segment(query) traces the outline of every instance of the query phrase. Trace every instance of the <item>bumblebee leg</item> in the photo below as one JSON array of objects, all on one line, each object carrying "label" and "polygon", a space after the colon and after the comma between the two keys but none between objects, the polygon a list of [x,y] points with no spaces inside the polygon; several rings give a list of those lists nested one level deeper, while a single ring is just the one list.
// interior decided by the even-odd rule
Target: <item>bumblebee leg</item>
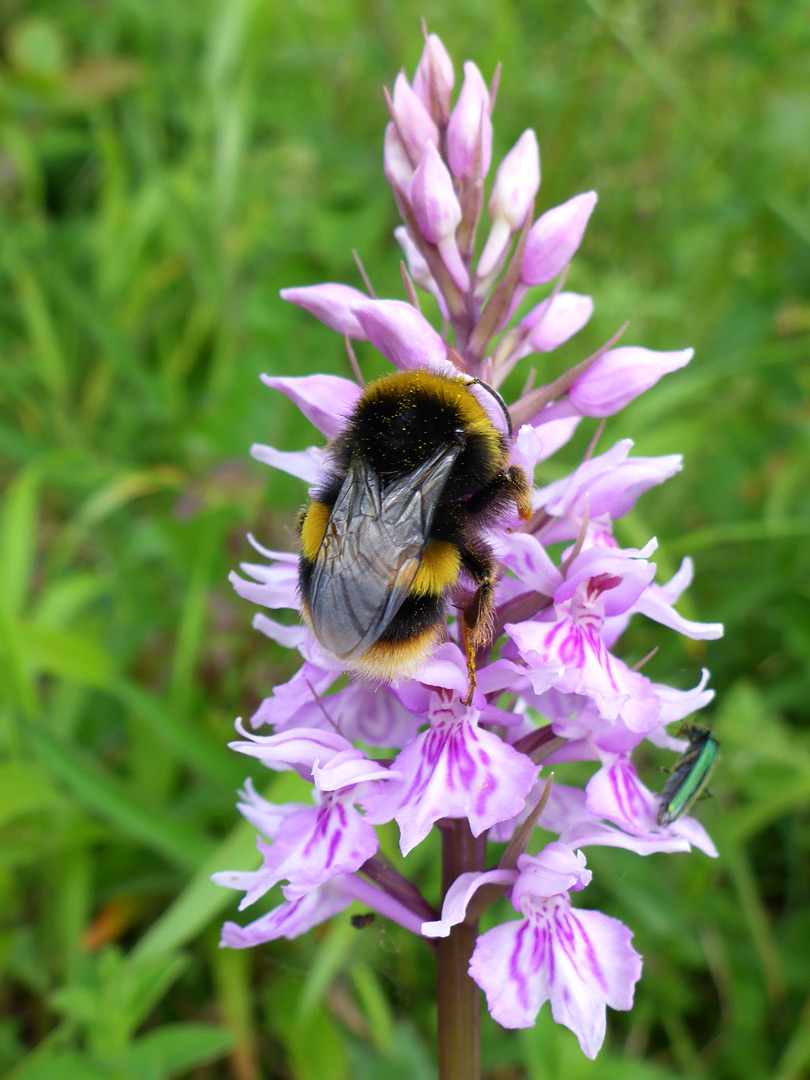
[{"label": "bumblebee leg", "polygon": [[465,507],[468,513],[474,516],[492,507],[510,500],[516,504],[520,517],[524,520],[528,520],[532,517],[531,488],[525,473],[519,466],[513,465],[498,474],[468,500]]},{"label": "bumblebee leg", "polygon": [[462,611],[460,620],[462,640],[467,660],[469,687],[467,696],[463,699],[463,703],[468,706],[472,703],[476,683],[475,672],[475,658],[477,650],[491,638],[491,629],[495,582],[494,577],[492,559],[488,552],[481,551],[475,552],[465,547],[460,547],[461,563],[478,585],[472,600]]}]

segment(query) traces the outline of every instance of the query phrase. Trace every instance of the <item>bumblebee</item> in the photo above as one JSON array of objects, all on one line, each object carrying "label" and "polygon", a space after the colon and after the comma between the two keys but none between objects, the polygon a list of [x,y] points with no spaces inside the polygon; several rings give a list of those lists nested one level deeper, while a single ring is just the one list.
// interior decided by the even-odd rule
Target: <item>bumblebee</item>
[{"label": "bumblebee", "polygon": [[[495,573],[493,554],[481,534],[514,503],[523,519],[531,517],[530,486],[522,469],[508,463],[508,444],[471,388],[476,385],[492,395],[504,411],[508,436],[512,436],[507,408],[496,391],[479,381],[418,370],[395,373],[367,385],[341,434],[329,445],[330,473],[296,523],[300,540],[299,585],[303,614],[320,644],[351,670],[386,682],[416,670],[444,633],[449,599],[461,610],[460,626],[470,674],[469,702],[474,688],[475,653],[491,639]],[[475,590],[461,594],[466,578]]]}]

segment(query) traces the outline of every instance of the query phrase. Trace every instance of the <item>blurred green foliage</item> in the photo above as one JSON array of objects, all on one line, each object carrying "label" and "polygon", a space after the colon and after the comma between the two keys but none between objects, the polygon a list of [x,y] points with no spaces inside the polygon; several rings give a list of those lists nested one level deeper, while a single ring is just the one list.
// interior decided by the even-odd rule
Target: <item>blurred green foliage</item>
[{"label": "blurred green foliage", "polygon": [[[253,866],[253,831],[237,825],[233,795],[247,768],[225,749],[234,715],[248,714],[294,661],[250,629],[250,607],[232,596],[225,574],[249,553],[246,530],[284,548],[302,486],[249,460],[253,440],[297,450],[313,437],[292,406],[259,385],[258,374],[346,371],[339,338],[278,298],[279,287],[329,280],[359,283],[350,250],[358,250],[380,296],[401,296],[393,201],[381,177],[382,86],[419,59],[421,14],[459,62],[473,57],[488,77],[502,59],[495,148],[503,154],[527,125],[537,128],[543,160],[542,209],[594,187],[601,198],[568,282],[597,301],[593,323],[539,372],[556,374],[632,319],[625,341],[660,348],[696,347],[696,359],[610,422],[602,444],[631,435],[640,454],[684,452],[686,468],[621,522],[621,540],[635,545],[657,534],[662,579],[690,552],[698,571],[683,613],[727,625],[725,640],[707,645],[634,624],[627,647],[638,658],[660,643],[649,669],[659,680],[689,687],[705,662],[719,694],[713,720],[723,751],[712,800],[699,810],[721,850],[719,861],[588,850],[595,876],[586,901],[628,922],[646,962],[632,1013],[609,1015],[608,1043],[594,1065],[544,1011],[535,1029],[511,1034],[485,1022],[485,1059],[492,1078],[799,1080],[810,1073],[810,739],[806,725],[810,650],[810,190],[810,10],[803,0],[713,0],[699,5],[613,0],[469,0],[466,4],[148,0],[7,0],[0,15],[0,747],[0,1068],[20,1080],[161,1080],[176,1077],[375,1079],[432,1075],[432,962],[425,947],[378,920],[360,933],[341,918],[302,939],[243,954],[217,950],[217,926],[236,900],[206,880],[213,868]],[[279,800],[290,797],[284,776],[268,787]],[[577,445],[545,478],[572,466]],[[427,850],[419,872],[436,876]]]}]

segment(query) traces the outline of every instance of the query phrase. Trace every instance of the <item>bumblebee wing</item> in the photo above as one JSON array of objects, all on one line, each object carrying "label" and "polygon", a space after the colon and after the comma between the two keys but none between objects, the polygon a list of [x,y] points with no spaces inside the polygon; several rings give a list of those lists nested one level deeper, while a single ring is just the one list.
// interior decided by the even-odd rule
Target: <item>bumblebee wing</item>
[{"label": "bumblebee wing", "polygon": [[308,594],[310,620],[315,634],[322,645],[344,662],[360,656],[377,641],[391,623],[415,579],[438,501],[461,446],[453,445],[440,448],[428,461],[383,489],[379,478],[367,463],[354,459],[331,513],[321,545],[316,556]]}]

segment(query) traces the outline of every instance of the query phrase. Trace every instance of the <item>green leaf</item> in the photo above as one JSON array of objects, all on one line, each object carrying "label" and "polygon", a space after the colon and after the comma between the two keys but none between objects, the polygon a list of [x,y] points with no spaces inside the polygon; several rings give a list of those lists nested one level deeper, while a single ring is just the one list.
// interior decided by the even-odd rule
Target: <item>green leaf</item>
[{"label": "green leaf", "polygon": [[141,1080],[170,1080],[192,1068],[218,1059],[228,1052],[233,1041],[230,1033],[211,1024],[189,1023],[177,1023],[164,1026],[137,1039],[127,1051],[124,1061],[133,1074]]},{"label": "green leaf", "polygon": [[109,689],[131,713],[132,720],[145,728],[154,740],[184,764],[229,791],[235,791],[244,779],[245,771],[243,765],[230,754],[225,746],[191,720],[174,712],[164,700],[133,683],[119,678]]},{"label": "green leaf", "polygon": [[114,1080],[114,1073],[108,1068],[96,1062],[88,1055],[77,1052],[55,1052],[38,1055],[25,1060],[7,1076],[5,1080]]},{"label": "green leaf", "polygon": [[73,632],[28,623],[19,625],[18,631],[23,652],[31,664],[41,673],[63,678],[85,685],[102,689],[110,686],[113,678],[115,665],[110,654],[93,642]]},{"label": "green leaf", "polygon": [[109,580],[95,572],[82,572],[71,574],[67,574],[54,581],[49,582],[38,598],[33,611],[33,622],[40,626],[58,630],[73,621],[81,611],[110,590]]},{"label": "green leaf", "polygon": [[386,1053],[391,1045],[394,1028],[394,1019],[391,1008],[373,968],[366,963],[354,963],[349,971],[369,1027],[373,1042],[378,1051]]},{"label": "green leaf", "polygon": [[317,1005],[302,1017],[298,1003],[301,983],[295,975],[281,975],[270,987],[267,1015],[275,1035],[287,1050],[292,1066],[292,1074],[301,1080],[343,1080],[350,1074],[345,1042],[342,1038],[340,1029],[328,1010],[322,1005]]},{"label": "green leaf", "polygon": [[67,784],[85,806],[100,815],[131,838],[160,853],[172,862],[190,869],[195,869],[210,857],[211,843],[181,820],[167,813],[162,814],[143,804],[115,777],[56,739],[41,727],[31,724],[25,729],[39,758],[52,775]]},{"label": "green leaf", "polygon": [[235,895],[231,890],[214,885],[209,878],[217,870],[257,865],[258,859],[256,848],[256,829],[244,820],[230,833],[228,837],[206,860],[189,884],[150,928],[133,949],[130,956],[133,961],[163,956],[192,939],[220,913],[235,904]]},{"label": "green leaf", "polygon": [[7,486],[3,500],[0,521],[0,602],[11,616],[17,616],[21,611],[28,591],[33,563],[37,548],[37,533],[38,499],[41,477],[39,469],[34,465],[19,471],[12,482]]},{"label": "green leaf", "polygon": [[46,770],[33,763],[14,762],[0,765],[0,826],[25,814],[52,807],[60,801],[60,797],[56,791]]}]

